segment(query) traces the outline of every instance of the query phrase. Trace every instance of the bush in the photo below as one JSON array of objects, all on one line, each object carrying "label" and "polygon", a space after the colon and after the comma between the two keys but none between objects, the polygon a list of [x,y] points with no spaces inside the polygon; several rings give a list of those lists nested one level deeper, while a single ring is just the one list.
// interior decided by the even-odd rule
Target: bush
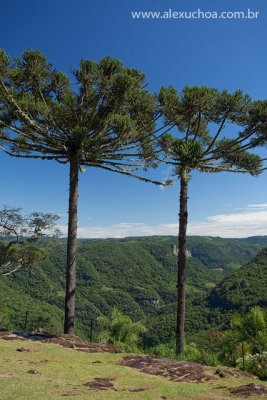
[{"label": "bush", "polygon": [[10,329],[10,322],[9,315],[10,313],[7,307],[3,305],[0,305],[0,330],[3,330]]},{"label": "bush", "polygon": [[172,341],[171,343],[161,344],[158,345],[149,349],[149,354],[150,354],[157,357],[164,357],[172,359],[176,359],[175,349],[175,345]]},{"label": "bush", "polygon": [[201,350],[201,355],[198,361],[200,363],[210,366],[215,366],[219,364],[219,360],[217,354],[214,353],[210,351]]},{"label": "bush", "polygon": [[[257,376],[261,379],[266,380],[267,378],[267,353],[266,351],[262,353],[257,353],[253,355],[249,354],[245,354],[245,370],[252,373]],[[240,358],[236,360],[237,365],[241,370],[243,367],[243,360],[244,359]]]}]

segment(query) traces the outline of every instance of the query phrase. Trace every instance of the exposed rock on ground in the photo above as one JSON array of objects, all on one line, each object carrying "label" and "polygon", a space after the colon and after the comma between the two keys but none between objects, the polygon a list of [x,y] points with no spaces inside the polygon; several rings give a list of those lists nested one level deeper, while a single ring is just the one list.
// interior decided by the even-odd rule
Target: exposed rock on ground
[{"label": "exposed rock on ground", "polygon": [[64,347],[71,348],[77,351],[81,351],[91,353],[99,353],[97,352],[106,353],[123,353],[117,346],[111,344],[97,343],[92,343],[84,341],[79,337],[74,335],[60,334],[31,334],[15,332],[5,331],[0,331],[0,338],[6,340],[19,340],[23,341],[30,340],[39,341],[45,343],[53,343],[61,345]]},{"label": "exposed rock on ground", "polygon": [[[116,364],[133,368],[138,370],[143,373],[165,377],[167,379],[174,382],[183,382],[198,383],[215,381],[221,378],[241,378],[248,377],[252,379],[259,379],[248,372],[233,368],[219,367],[212,373],[206,366],[196,363],[173,360],[165,358],[158,358],[150,356],[133,355],[131,356],[125,356]],[[0,339],[9,340],[32,341],[38,341],[44,343],[55,343],[74,350],[92,353],[123,353],[117,346],[100,343],[89,343],[74,335],[56,334],[30,334],[6,331],[0,331]],[[81,385],[93,391],[104,390],[135,392],[139,392],[149,390],[149,388],[120,389],[115,386],[113,378],[101,377]],[[267,388],[257,383],[249,384],[229,389],[230,393],[235,396],[245,397],[263,395],[261,398],[267,399]],[[85,392],[75,391],[79,388],[73,388],[74,392],[64,393],[61,396],[77,396]],[[29,369],[28,374],[40,375],[39,371]],[[25,352],[31,351],[24,347],[19,347],[16,351]],[[13,376],[13,373],[0,375],[1,378],[8,378]],[[101,361],[97,360],[92,363],[101,363]],[[45,364],[48,360],[39,361]],[[226,386],[218,386],[218,388],[226,388]],[[24,364],[22,360],[19,360],[20,364]],[[10,361],[8,358],[3,361]],[[164,399],[165,395],[160,398]]]},{"label": "exposed rock on ground", "polygon": [[22,352],[30,352],[30,349],[22,347],[18,348],[17,347],[17,351]]},{"label": "exposed rock on ground", "polygon": [[150,389],[148,388],[144,388],[124,389],[119,389],[115,387],[113,383],[114,379],[112,378],[93,378],[95,379],[82,385],[91,389],[90,390],[96,391],[101,390],[110,390],[119,391],[136,392],[140,392],[145,391]]},{"label": "exposed rock on ground", "polygon": [[96,390],[94,391],[101,390],[117,390],[112,382],[115,380],[111,378],[95,378],[94,380],[83,384],[83,386],[88,387],[92,390]]},{"label": "exposed rock on ground", "polygon": [[37,375],[41,375],[41,373],[35,370],[28,370],[27,372],[28,374]]},{"label": "exposed rock on ground", "polygon": [[265,394],[266,396],[265,398],[267,398],[267,389],[266,387],[257,383],[250,383],[250,384],[237,387],[238,388],[231,389],[231,393],[235,395],[236,396],[242,396],[246,397],[251,396],[261,395]]},{"label": "exposed rock on ground", "polygon": [[201,364],[183,361],[178,361],[165,358],[157,358],[149,356],[148,357],[140,356],[126,356],[117,364],[126,366],[137,369],[141,372],[153,375],[157,375],[165,377],[172,381],[177,382],[185,382],[200,383],[214,380],[218,379],[216,377],[209,374],[205,372],[205,367]]},{"label": "exposed rock on ground", "polygon": [[228,368],[226,369],[217,369],[215,372],[215,374],[222,378],[233,378],[248,377],[254,379],[259,379],[258,377],[249,372],[245,371],[235,368]]}]

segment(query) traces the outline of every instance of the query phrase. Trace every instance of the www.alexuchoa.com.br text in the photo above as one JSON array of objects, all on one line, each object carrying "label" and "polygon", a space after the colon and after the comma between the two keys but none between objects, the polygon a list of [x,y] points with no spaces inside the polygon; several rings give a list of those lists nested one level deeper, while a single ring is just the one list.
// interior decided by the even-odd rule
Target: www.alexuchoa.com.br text
[{"label": "www.alexuchoa.com.br text", "polygon": [[192,11],[175,11],[171,9],[164,11],[131,11],[131,15],[133,19],[156,19],[154,20],[162,19],[259,19],[259,11],[255,11],[248,9],[245,11],[220,11],[222,12],[214,11],[203,11],[200,9]]}]

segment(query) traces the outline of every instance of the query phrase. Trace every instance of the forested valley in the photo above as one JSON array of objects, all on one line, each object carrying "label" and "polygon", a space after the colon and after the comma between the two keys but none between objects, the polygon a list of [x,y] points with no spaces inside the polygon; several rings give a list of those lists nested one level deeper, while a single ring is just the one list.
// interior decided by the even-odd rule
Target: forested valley
[{"label": "forested valley", "polygon": [[[162,352],[168,355],[171,351],[174,339],[176,308],[177,238],[170,236],[154,236],[119,239],[93,240],[79,240],[77,255],[77,277],[76,334],[87,340],[97,341],[101,330],[100,316],[110,317],[114,306],[131,318],[133,322],[141,322],[147,329],[146,333],[142,334],[139,341],[139,347],[158,355]],[[256,305],[263,309],[267,307],[266,287],[267,283],[267,237],[252,237],[245,239],[225,239],[210,237],[189,236],[187,256],[187,296],[185,337],[189,348],[191,343],[204,352],[217,351],[216,334],[229,330],[231,318],[237,313],[244,315]],[[63,239],[58,242],[57,246],[49,251],[49,256],[41,263],[16,274],[1,277],[0,284],[1,323],[3,328],[18,330],[37,330],[61,333],[64,314],[64,297],[66,241]]]}]

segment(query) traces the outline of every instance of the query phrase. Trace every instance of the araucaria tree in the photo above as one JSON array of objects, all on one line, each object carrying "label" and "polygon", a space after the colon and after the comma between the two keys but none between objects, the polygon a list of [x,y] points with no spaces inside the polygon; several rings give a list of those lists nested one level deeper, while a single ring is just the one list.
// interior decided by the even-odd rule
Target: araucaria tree
[{"label": "araucaria tree", "polygon": [[[240,91],[230,94],[225,90],[221,92],[214,88],[200,87],[185,87],[180,94],[172,87],[161,89],[159,95],[160,107],[165,119],[165,123],[172,129],[172,133],[163,135],[161,141],[161,145],[166,158],[166,162],[174,167],[174,173],[180,181],[180,200],[179,223],[178,283],[176,339],[176,354],[184,353],[184,333],[186,286],[186,237],[188,218],[187,202],[188,198],[188,183],[192,172],[196,170],[202,172],[224,172],[259,174],[262,167],[262,159],[258,156],[247,151],[258,142],[252,140],[252,135],[260,133],[256,129],[261,131],[261,126],[257,111],[259,107],[259,102],[252,102],[249,96],[245,95]],[[230,138],[222,137],[223,131],[227,124],[230,132]]]},{"label": "araucaria tree", "polygon": [[69,189],[69,212],[66,279],[65,318],[64,333],[74,334],[74,331],[77,219],[78,185],[79,172],[85,167],[98,167],[107,170],[136,177],[134,171],[141,167],[145,167],[153,163],[153,145],[150,132],[154,129],[154,120],[156,105],[155,99],[145,89],[145,75],[138,70],[124,67],[120,61],[109,57],[103,58],[98,62],[82,59],[77,70],[72,69],[73,89],[71,87],[71,79],[63,73],[56,70],[39,51],[28,50],[23,53],[22,57],[11,60],[2,49],[0,53],[0,142],[2,149],[11,156],[49,160],[55,160],[60,163],[68,163],[70,172]]}]

